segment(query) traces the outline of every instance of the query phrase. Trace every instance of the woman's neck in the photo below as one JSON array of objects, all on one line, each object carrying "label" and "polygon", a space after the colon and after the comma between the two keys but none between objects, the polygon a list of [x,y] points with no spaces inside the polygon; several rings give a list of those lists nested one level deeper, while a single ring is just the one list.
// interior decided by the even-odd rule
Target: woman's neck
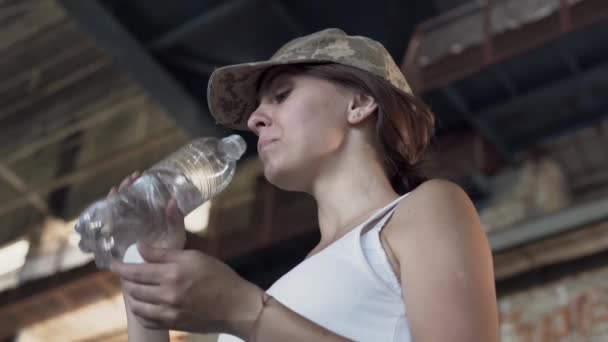
[{"label": "woman's neck", "polygon": [[348,158],[340,158],[320,175],[313,186],[313,195],[317,202],[319,225],[321,233],[321,240],[317,249],[330,244],[338,239],[352,229],[362,223],[376,211],[394,200],[398,197],[387,178],[379,161],[373,157],[373,152],[364,150],[359,153],[347,154]]}]

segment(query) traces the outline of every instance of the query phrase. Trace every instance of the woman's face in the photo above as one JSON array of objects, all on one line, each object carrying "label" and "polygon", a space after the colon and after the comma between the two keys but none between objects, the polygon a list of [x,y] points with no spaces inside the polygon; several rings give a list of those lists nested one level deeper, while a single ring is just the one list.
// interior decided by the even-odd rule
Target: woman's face
[{"label": "woman's face", "polygon": [[314,179],[323,167],[327,167],[332,157],[336,155],[343,143],[349,125],[346,119],[352,92],[325,80],[310,76],[281,73],[273,77],[269,77],[262,85],[259,96],[259,105],[249,118],[248,127],[259,136],[258,153],[264,165],[265,176],[270,182],[283,189],[294,191],[308,191]]}]

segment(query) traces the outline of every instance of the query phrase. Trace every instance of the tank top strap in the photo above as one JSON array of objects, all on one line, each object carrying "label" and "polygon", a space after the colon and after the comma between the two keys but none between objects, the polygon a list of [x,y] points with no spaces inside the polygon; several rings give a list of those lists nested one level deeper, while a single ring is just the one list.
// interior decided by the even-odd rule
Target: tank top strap
[{"label": "tank top strap", "polygon": [[397,208],[402,199],[406,197],[410,193],[407,193],[390,203],[385,207],[372,219],[367,221],[362,228],[361,233],[363,235],[375,231],[377,235],[386,224],[391,217],[394,212]]},{"label": "tank top strap", "polygon": [[392,216],[401,200],[407,196],[407,193],[393,202],[386,207],[383,213],[377,219],[370,222],[368,224],[361,233],[360,237],[361,251],[366,261],[377,277],[397,295],[401,296],[401,284],[389,261],[385,250],[382,244],[380,236],[380,232]]},{"label": "tank top strap", "polygon": [[397,202],[391,209],[386,212],[386,213],[381,219],[370,231],[374,231],[377,235],[384,226],[385,226],[389,219],[390,219],[397,208]]}]

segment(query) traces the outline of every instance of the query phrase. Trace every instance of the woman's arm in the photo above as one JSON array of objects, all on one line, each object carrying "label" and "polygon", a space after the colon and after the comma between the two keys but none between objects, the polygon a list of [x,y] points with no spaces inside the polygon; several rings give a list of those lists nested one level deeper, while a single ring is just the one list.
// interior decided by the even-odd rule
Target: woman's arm
[{"label": "woman's arm", "polygon": [[149,329],[140,324],[136,318],[131,311],[129,307],[127,298],[123,296],[124,300],[126,313],[127,317],[128,341],[131,342],[170,342],[168,330],[159,330]]},{"label": "woman's arm", "polygon": [[[387,241],[388,247],[397,258],[408,322],[414,342],[464,342],[475,341],[498,342],[498,320],[491,251],[476,211],[466,193],[454,183],[434,180],[424,184],[407,198],[397,209],[390,223],[386,228],[390,236]],[[262,311],[259,319],[252,331],[252,341],[343,341],[346,340],[308,321],[272,299]],[[244,339],[247,335],[240,334]]]},{"label": "woman's arm", "polygon": [[[284,341],[288,338],[294,341],[346,341],[336,335],[291,311],[277,301],[271,299],[263,303],[262,299],[265,294],[261,289],[239,277],[224,264],[215,259],[198,252],[181,250],[183,238],[170,239],[169,249],[140,245],[137,251],[142,252],[129,254],[128,263],[123,263],[116,260],[112,263],[112,271],[121,276],[123,295],[127,317],[129,342],[169,342],[168,328],[193,332],[229,332],[247,340],[270,341]],[[167,217],[174,218],[176,231],[186,233],[181,224],[184,218],[171,214],[176,207],[174,202],[167,206]],[[109,195],[121,190],[136,180],[139,174],[135,173],[123,181],[118,188],[112,188]],[[182,234],[174,234],[170,237],[177,236],[181,238]],[[140,263],[144,260],[153,264]]]},{"label": "woman's arm", "polygon": [[337,342],[350,341],[334,333],[299,315],[267,295],[263,294],[265,298],[257,316],[252,325],[246,326],[240,331],[235,331],[236,334],[247,341],[281,342],[286,341],[296,342],[301,341]]},{"label": "woman's arm", "polygon": [[[129,299],[124,289],[125,281],[121,279],[121,283],[123,288],[123,297],[127,319],[128,340],[132,342],[144,341],[147,342],[166,342],[170,341],[168,329],[153,329],[145,327],[137,318],[132,311],[129,302],[133,299]],[[172,228],[157,245],[162,246],[169,248],[181,249],[185,241],[185,229],[183,226],[183,217],[178,214],[176,200],[170,200],[165,210],[165,214],[171,224],[169,227]],[[118,188],[114,187],[109,192],[108,197],[113,195],[127,187],[138,179],[141,174],[136,171],[121,182]],[[141,263],[144,261],[135,248],[133,250],[129,249],[124,257],[127,262],[132,263]]]},{"label": "woman's arm", "polygon": [[402,286],[403,298],[408,314],[408,321],[414,341],[478,341],[491,342],[498,341],[498,319],[491,250],[475,209],[465,192],[455,184],[446,181],[434,180],[421,185],[400,204],[386,230],[386,243],[397,259]]},{"label": "woman's arm", "polygon": [[[299,315],[272,298],[268,300],[264,291],[255,285],[241,278],[225,264],[216,259],[197,251],[181,250],[170,250],[143,245],[139,245],[139,251],[147,263],[142,264],[124,263],[114,260],[110,269],[123,279],[123,292],[128,303],[129,321],[129,333],[133,328],[134,339],[149,333],[146,329],[171,329],[199,333],[225,332],[249,341],[262,341],[266,342],[281,341],[348,341]],[[144,322],[143,330],[138,322]]]},{"label": "woman's arm", "polygon": [[[431,181],[422,185],[399,206],[384,232],[391,235],[386,245],[395,255],[398,261],[409,325],[415,342],[442,341],[498,341],[498,325],[491,252],[474,207],[462,189],[449,182]],[[123,293],[128,297],[129,333],[133,341],[154,341],[150,338],[159,338],[161,333],[151,337],[152,331],[145,329],[173,329],[200,333],[227,332],[249,341],[320,341],[346,341],[346,339],[321,327],[292,311],[274,299],[263,301],[264,292],[253,284],[241,278],[225,264],[216,259],[197,251],[171,250],[140,245],[140,252],[148,264],[112,263],[112,270],[123,278]],[[143,329],[137,318],[145,322]]]}]

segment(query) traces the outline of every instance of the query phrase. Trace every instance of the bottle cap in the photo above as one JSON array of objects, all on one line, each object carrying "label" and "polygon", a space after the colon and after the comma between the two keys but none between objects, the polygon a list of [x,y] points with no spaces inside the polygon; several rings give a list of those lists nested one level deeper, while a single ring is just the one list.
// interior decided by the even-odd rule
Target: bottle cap
[{"label": "bottle cap", "polygon": [[240,135],[234,134],[229,136],[222,139],[220,143],[219,149],[224,153],[227,159],[236,161],[242,157],[246,150],[246,143]]}]

